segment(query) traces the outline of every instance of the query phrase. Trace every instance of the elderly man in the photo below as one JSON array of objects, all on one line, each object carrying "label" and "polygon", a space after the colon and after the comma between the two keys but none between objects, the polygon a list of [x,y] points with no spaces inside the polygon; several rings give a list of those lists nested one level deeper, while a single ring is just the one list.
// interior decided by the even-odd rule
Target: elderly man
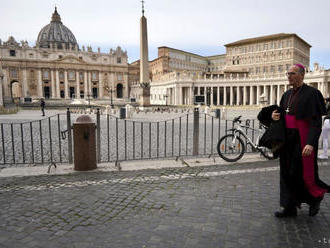
[{"label": "elderly man", "polygon": [[300,208],[302,202],[309,204],[309,216],[315,216],[319,211],[321,202],[325,193],[330,191],[329,186],[324,183],[319,179],[317,162],[318,140],[321,132],[322,124],[322,115],[326,114],[324,102],[322,94],[318,90],[303,83],[305,68],[300,64],[296,64],[291,67],[287,73],[289,85],[293,87],[284,93],[279,106],[283,109],[282,114],[276,111],[273,112],[271,118],[275,121],[284,120],[286,132],[286,141],[280,153],[280,204],[283,209],[274,213],[277,218],[286,217],[292,217],[297,216],[297,207]]}]

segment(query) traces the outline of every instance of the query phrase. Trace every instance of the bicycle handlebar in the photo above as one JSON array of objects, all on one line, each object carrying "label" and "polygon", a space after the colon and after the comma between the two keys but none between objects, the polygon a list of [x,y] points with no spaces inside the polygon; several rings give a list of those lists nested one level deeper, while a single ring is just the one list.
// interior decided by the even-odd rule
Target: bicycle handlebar
[{"label": "bicycle handlebar", "polygon": [[240,122],[241,122],[240,118],[243,117],[241,115],[233,119],[233,123]]}]

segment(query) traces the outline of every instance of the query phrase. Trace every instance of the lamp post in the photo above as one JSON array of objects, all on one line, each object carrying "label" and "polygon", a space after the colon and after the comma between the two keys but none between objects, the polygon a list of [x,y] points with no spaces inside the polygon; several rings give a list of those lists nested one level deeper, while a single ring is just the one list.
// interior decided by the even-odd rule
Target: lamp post
[{"label": "lamp post", "polygon": [[112,93],[116,91],[114,90],[111,88],[110,89],[107,85],[107,87],[105,87],[105,89],[109,94],[110,92],[110,104],[111,108],[114,108],[113,100],[113,96]]},{"label": "lamp post", "polygon": [[90,92],[87,94],[89,107],[90,109],[90,104],[91,96]]},{"label": "lamp post", "polygon": [[113,97],[112,92],[113,94],[113,89],[112,88],[108,91],[110,91],[111,105],[111,108],[114,108],[113,101]]}]

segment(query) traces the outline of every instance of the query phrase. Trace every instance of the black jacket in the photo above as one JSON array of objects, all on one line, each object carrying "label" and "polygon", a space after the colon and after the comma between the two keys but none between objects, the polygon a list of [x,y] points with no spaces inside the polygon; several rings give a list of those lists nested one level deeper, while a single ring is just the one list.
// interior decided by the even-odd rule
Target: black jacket
[{"label": "black jacket", "polygon": [[[276,158],[279,154],[280,149],[283,145],[285,141],[285,120],[284,118],[285,114],[284,109],[283,109],[277,105],[270,105],[272,106],[265,107],[260,111],[257,117],[261,124],[262,124],[267,127],[267,128],[264,134],[261,138],[259,142],[259,146],[264,146],[268,148],[272,149],[273,153]],[[273,121],[271,117],[272,116],[272,112],[274,111],[276,110],[281,114],[280,116],[280,120],[276,121]]]}]

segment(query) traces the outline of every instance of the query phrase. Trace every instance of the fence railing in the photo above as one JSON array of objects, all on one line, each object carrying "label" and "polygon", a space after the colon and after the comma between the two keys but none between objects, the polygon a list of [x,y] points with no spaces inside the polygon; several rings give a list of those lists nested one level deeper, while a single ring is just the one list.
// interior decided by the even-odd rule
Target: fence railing
[{"label": "fence railing", "polygon": [[[101,115],[99,110],[91,116],[97,127],[96,137],[97,151],[97,159],[98,163],[132,160],[172,158],[195,156],[212,156],[217,155],[216,145],[220,137],[226,134],[233,125],[232,120],[222,120],[209,114],[199,113],[197,108],[193,113],[185,113],[173,119],[158,121],[138,121],[127,119],[121,119],[113,115]],[[41,120],[18,123],[0,123],[0,164],[6,165],[19,164],[24,164],[73,163],[72,125],[78,115],[72,114],[68,108],[67,114],[58,114]],[[251,119],[250,124],[251,129],[246,129],[246,133],[254,142],[257,136],[255,132],[260,122]],[[253,151],[249,147],[248,152]]]},{"label": "fence railing", "polygon": [[61,139],[62,135],[60,131],[67,130],[67,117],[61,113],[44,119],[33,121],[17,123],[0,123],[0,164],[33,164],[56,163],[67,163],[69,157],[68,140]]}]

